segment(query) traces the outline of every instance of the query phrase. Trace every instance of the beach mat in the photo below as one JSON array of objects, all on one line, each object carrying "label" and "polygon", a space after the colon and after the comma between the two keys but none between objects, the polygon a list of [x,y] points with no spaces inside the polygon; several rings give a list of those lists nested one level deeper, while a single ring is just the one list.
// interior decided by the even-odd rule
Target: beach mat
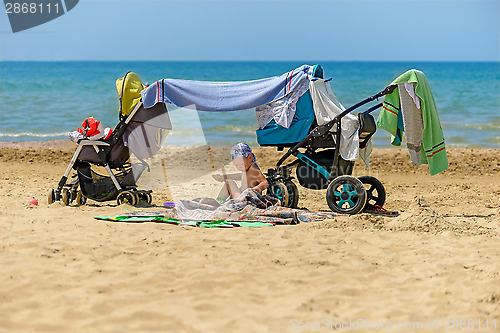
[{"label": "beach mat", "polygon": [[207,221],[183,220],[167,217],[160,215],[145,215],[139,216],[118,215],[114,216],[95,216],[94,219],[114,222],[137,223],[151,222],[172,224],[182,226],[187,226],[209,228],[223,228],[246,227],[265,227],[274,226],[275,223],[254,221],[235,221],[219,220]]}]

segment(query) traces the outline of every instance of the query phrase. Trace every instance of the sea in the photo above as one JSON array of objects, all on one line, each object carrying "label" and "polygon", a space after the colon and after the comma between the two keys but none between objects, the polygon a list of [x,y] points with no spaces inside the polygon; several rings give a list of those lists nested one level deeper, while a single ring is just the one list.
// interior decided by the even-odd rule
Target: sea
[{"label": "sea", "polygon": [[[173,78],[214,81],[240,81],[257,79],[280,75],[304,64],[314,65],[316,61],[288,62],[138,62],[134,61],[86,62],[4,62],[0,63],[0,141],[38,141],[68,139],[67,133],[80,127],[85,118],[92,116],[100,121],[104,126],[113,128],[118,121],[119,100],[114,82],[128,71],[136,72],[144,83],[151,83],[164,78]],[[459,147],[500,148],[500,62],[319,62],[323,67],[326,78],[331,78],[332,89],[341,103],[347,108],[381,91],[394,79],[409,69],[418,69],[425,73],[433,92],[448,147]],[[168,106],[174,128],[165,141],[170,145],[229,145],[241,141],[257,146],[256,134],[257,124],[254,110],[249,110],[219,113],[197,111]],[[374,137],[374,147],[390,147],[390,135],[382,129],[378,129]],[[372,113],[377,119],[379,110]],[[366,110],[360,107],[356,112]]]}]

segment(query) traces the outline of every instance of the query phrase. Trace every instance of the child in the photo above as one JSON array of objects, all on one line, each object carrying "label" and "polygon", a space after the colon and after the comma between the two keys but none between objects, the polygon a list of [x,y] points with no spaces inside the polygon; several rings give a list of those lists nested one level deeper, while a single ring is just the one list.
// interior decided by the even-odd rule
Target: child
[{"label": "child", "polygon": [[[235,166],[242,173],[227,174],[223,175],[217,174],[212,177],[219,182],[226,182],[219,193],[217,200],[221,203],[225,202],[228,198],[232,199],[237,198],[246,188],[251,188],[260,193],[268,187],[268,182],[258,166],[254,155],[250,147],[246,144],[241,142],[233,146],[230,152],[230,156],[232,161]],[[241,180],[241,185],[239,188],[234,180]]]}]

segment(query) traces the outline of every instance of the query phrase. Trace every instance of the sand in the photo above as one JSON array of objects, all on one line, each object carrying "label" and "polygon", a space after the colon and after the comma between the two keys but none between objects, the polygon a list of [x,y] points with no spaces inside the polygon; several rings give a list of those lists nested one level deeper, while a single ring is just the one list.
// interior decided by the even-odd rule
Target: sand
[{"label": "sand", "polygon": [[[71,142],[0,143],[0,332],[280,332],[340,330],[361,332],[372,331],[436,332],[455,327],[470,332],[493,332],[500,329],[500,151],[481,149],[449,149],[450,169],[431,178],[426,166],[414,167],[405,149],[376,149],[372,154],[370,171],[358,163],[353,173],[358,176],[369,174],[381,180],[387,189],[386,209],[400,211],[399,217],[386,217],[364,214],[293,226],[278,226],[266,228],[204,229],[154,223],[132,224],[98,221],[92,217],[118,214],[137,208],[112,202],[65,206],[60,203],[47,205],[47,192],[57,184],[75,150]],[[227,161],[227,149],[213,148],[211,161],[205,149],[174,147],[162,152],[151,163],[151,172],[143,175],[139,185],[154,189],[153,204],[160,207],[164,201],[208,195],[215,196],[220,184],[211,179],[210,171],[218,172]],[[324,192],[300,188],[299,207],[315,210],[328,210]],[[281,154],[272,148],[256,148],[255,152],[262,168],[272,167]],[[33,197],[39,200],[39,207],[27,203]]]}]

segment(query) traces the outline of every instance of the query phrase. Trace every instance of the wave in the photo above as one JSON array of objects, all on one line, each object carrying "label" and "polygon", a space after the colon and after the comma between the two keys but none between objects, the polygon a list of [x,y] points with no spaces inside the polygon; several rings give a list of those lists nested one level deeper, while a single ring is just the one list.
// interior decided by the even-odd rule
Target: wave
[{"label": "wave", "polygon": [[67,137],[68,133],[69,132],[53,133],[39,133],[27,132],[24,132],[20,133],[0,133],[0,137],[10,138],[27,137],[45,138],[58,137],[64,136]]}]

